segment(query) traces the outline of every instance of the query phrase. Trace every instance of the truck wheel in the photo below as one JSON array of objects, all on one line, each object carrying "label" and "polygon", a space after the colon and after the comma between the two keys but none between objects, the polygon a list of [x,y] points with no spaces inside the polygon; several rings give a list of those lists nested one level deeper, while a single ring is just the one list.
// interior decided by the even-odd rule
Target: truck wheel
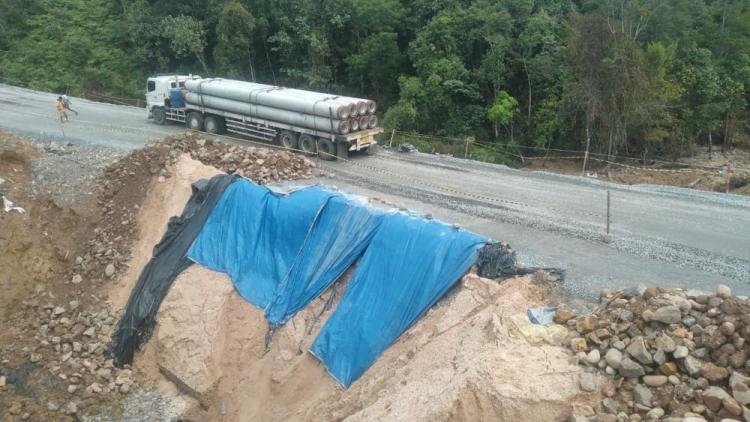
[{"label": "truck wheel", "polygon": [[212,134],[221,134],[225,133],[224,121],[221,117],[215,116],[207,116],[204,120],[205,131]]},{"label": "truck wheel", "polygon": [[279,144],[285,148],[295,150],[299,148],[298,139],[296,134],[292,132],[288,131],[282,131],[279,135]]},{"label": "truck wheel", "polygon": [[152,108],[152,116],[154,120],[154,122],[160,125],[164,125],[166,122],[166,113],[164,108],[162,107],[157,107],[159,106]]},{"label": "truck wheel", "polygon": [[200,112],[190,112],[187,117],[186,122],[187,128],[193,130],[199,131],[203,131],[203,126],[204,121],[203,116]]},{"label": "truck wheel", "polygon": [[324,138],[318,138],[318,154],[321,159],[331,161],[336,160],[336,147],[334,143],[330,139]]},{"label": "truck wheel", "polygon": [[316,151],[316,145],[315,138],[308,134],[301,134],[298,141],[299,143],[299,147],[305,154],[310,155],[315,155]]}]

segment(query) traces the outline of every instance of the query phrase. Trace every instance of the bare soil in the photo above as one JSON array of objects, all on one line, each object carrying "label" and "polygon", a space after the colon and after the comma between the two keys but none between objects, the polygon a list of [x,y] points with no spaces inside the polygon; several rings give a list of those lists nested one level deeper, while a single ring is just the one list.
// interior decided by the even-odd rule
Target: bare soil
[{"label": "bare soil", "polygon": [[[714,152],[710,157],[707,150],[702,150],[694,157],[683,159],[677,163],[655,162],[644,164],[634,161],[627,161],[625,166],[611,165],[592,159],[587,165],[586,175],[600,180],[630,185],[641,184],[667,185],[716,192],[727,192],[727,185],[731,194],[750,195],[750,151],[743,149],[735,149],[725,154]],[[522,169],[530,171],[545,171],[573,175],[581,175],[582,159],[558,159],[552,156],[546,159],[533,159],[526,162]],[[733,172],[727,173],[727,165],[731,165]]]}]

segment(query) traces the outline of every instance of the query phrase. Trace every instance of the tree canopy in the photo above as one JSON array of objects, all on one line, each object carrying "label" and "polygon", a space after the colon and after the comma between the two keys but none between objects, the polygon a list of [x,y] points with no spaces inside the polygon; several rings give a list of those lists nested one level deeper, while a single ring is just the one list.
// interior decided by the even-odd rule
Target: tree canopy
[{"label": "tree canopy", "polygon": [[748,136],[750,89],[750,3],[746,0],[575,0],[197,0],[188,2],[172,0],[7,0],[0,3],[0,79],[34,88],[79,94],[85,91],[132,97],[142,97],[146,78],[154,73],[179,72],[247,79],[265,83],[328,91],[378,100],[385,127],[434,135],[537,148],[549,146],[581,150],[589,137],[592,149],[601,153],[667,157],[690,154],[695,145],[727,145]]}]

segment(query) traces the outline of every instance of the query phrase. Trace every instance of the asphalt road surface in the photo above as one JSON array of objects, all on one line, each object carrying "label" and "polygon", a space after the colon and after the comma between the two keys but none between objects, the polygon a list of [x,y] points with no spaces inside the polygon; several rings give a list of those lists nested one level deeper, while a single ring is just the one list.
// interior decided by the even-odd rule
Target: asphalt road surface
[{"label": "asphalt road surface", "polygon": [[[527,265],[564,268],[567,273],[564,290],[578,297],[594,297],[601,288],[617,288],[639,285],[678,286],[710,291],[718,283],[726,283],[738,294],[750,295],[750,197],[652,185],[624,186],[584,178],[540,172],[524,172],[497,165],[418,153],[400,153],[383,150],[373,156],[355,156],[344,162],[317,162],[324,174],[313,181],[424,213],[496,239],[508,241]],[[61,126],[55,110],[55,95],[0,84],[0,128],[39,139],[132,149],[150,140],[184,130],[180,125],[160,126],[147,120],[143,109],[94,102],[73,98],[72,107],[80,113]],[[606,191],[611,193],[611,238],[606,237]]]}]

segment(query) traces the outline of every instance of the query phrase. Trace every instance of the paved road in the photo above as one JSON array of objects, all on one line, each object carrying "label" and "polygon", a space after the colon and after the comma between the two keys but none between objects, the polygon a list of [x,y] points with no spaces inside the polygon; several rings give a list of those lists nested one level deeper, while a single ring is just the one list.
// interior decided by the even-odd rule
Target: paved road
[{"label": "paved road", "polygon": [[[602,287],[614,288],[633,285],[673,285],[709,290],[718,282],[728,283],[738,293],[750,295],[750,198],[746,197],[651,185],[629,186],[611,184],[589,179],[539,172],[523,172],[501,166],[425,154],[406,154],[383,151],[374,156],[354,157],[346,162],[318,162],[326,175],[316,181],[370,197],[376,197],[465,227],[496,239],[509,241],[527,265],[563,267],[567,270],[566,290],[577,296],[592,297]],[[182,130],[180,126],[159,126],[147,121],[143,109],[73,99],[73,105],[81,114],[62,126],[56,120],[53,94],[31,91],[0,84],[0,127],[42,139],[64,139],[72,142],[134,148],[151,139]],[[604,243],[607,189],[612,193],[612,242]]]}]

